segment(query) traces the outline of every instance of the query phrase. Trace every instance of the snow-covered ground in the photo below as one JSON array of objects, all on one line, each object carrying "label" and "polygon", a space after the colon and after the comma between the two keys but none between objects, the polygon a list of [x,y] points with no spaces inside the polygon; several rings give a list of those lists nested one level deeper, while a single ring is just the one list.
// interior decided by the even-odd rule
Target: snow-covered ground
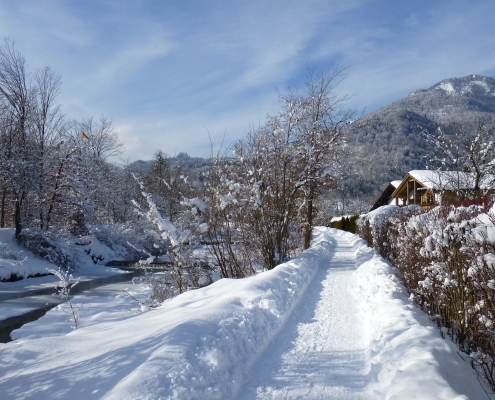
[{"label": "snow-covered ground", "polygon": [[[441,399],[484,399],[488,397],[467,362],[463,361],[452,343],[441,338],[438,331],[421,311],[413,305],[388,264],[353,234],[320,227],[316,232],[312,247],[299,257],[270,271],[242,280],[223,279],[207,287],[185,293],[165,303],[162,307],[142,313],[132,312],[132,299],[117,294],[109,295],[107,302],[92,298],[83,309],[80,329],[72,330],[63,310],[54,309],[41,319],[14,332],[18,340],[0,346],[0,391],[2,399],[97,399],[236,399],[258,398]],[[131,288],[139,296],[145,296],[141,287]]]},{"label": "snow-covered ground", "polygon": [[[56,298],[49,298],[56,290],[59,279],[55,275],[49,274],[49,270],[58,270],[57,266],[35,255],[31,252],[19,246],[14,237],[14,229],[0,229],[0,279],[8,279],[12,274],[26,278],[13,282],[0,282],[0,321],[13,316],[17,316],[40,308],[40,304],[58,302]],[[94,238],[88,246],[82,246],[78,255],[78,269],[73,272],[73,281],[77,280],[81,283],[90,282],[95,285],[102,283],[116,275],[128,274],[128,272],[118,268],[112,268],[101,265],[96,265],[91,258],[91,254],[97,254],[104,260],[116,258],[114,252]],[[39,295],[44,293],[48,296],[45,302]]]}]

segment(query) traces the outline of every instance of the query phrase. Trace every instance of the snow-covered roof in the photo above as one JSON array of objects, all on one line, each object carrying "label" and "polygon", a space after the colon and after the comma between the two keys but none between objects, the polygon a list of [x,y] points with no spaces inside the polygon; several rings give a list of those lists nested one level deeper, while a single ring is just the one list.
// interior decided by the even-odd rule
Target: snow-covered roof
[{"label": "snow-covered roof", "polygon": [[[408,174],[429,189],[440,189],[444,190],[465,189],[472,189],[474,186],[474,176],[472,173],[455,171],[420,170],[411,170]],[[480,188],[485,189],[492,188],[493,176],[488,176],[480,184]]]},{"label": "snow-covered roof", "polygon": [[[425,170],[413,170],[408,173],[415,179],[423,184],[429,189],[453,189],[451,182],[455,181],[456,176],[457,172],[453,171],[447,171]],[[462,176],[463,180],[469,181],[470,177],[466,176]],[[467,173],[459,173],[463,175],[467,175]]]},{"label": "snow-covered roof", "polygon": [[396,188],[399,186],[402,181],[403,180],[395,180],[389,183]]}]

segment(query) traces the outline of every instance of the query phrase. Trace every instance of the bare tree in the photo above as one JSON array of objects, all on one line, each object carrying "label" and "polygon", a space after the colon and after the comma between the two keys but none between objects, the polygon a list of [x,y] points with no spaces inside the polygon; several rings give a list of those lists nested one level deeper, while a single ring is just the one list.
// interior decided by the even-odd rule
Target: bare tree
[{"label": "bare tree", "polygon": [[25,60],[15,49],[14,43],[5,38],[4,44],[0,49],[0,99],[2,106],[2,141],[4,146],[0,154],[2,166],[5,172],[5,180],[2,192],[2,222],[4,219],[6,195],[9,191],[12,197],[15,230],[17,238],[22,230],[21,219],[21,209],[29,189],[32,184],[33,171],[32,148],[29,143],[28,126],[32,103],[33,90],[28,81],[25,66]]},{"label": "bare tree", "polygon": [[[60,143],[62,130],[64,129],[64,117],[59,106],[55,102],[60,90],[61,80],[60,76],[48,67],[44,67],[36,72],[35,77],[34,92],[32,110],[32,135],[33,135],[37,161],[36,170],[38,176],[35,189],[37,199],[36,204],[39,221],[38,222],[40,229],[48,228],[45,223],[47,210],[44,206],[49,203],[48,199],[53,198],[53,194],[57,189],[57,180],[53,181],[51,172],[54,168],[59,170],[60,166],[56,164],[57,153],[60,148],[56,142]],[[55,185],[53,188],[51,184]]]},{"label": "bare tree", "polygon": [[338,66],[325,73],[317,75],[309,68],[304,92],[298,96],[300,100],[295,100],[293,95],[288,97],[281,97],[286,105],[282,115],[288,120],[293,118],[292,104],[298,102],[303,105],[299,108],[303,114],[298,117],[299,123],[295,125],[297,141],[298,153],[304,166],[303,173],[300,179],[304,182],[303,188],[305,207],[304,248],[309,248],[315,212],[315,203],[323,186],[338,180],[343,176],[344,139],[345,129],[355,115],[355,111],[346,107],[349,96],[337,94],[336,88],[345,77],[346,67]]},{"label": "bare tree", "polygon": [[[93,117],[87,118],[77,125],[80,133],[74,139],[88,151],[95,158],[106,160],[110,157],[121,155],[125,149],[124,144],[119,141],[118,134],[114,129],[112,125],[112,121],[104,116],[101,116],[98,122],[94,121]],[[83,135],[83,133],[88,138],[87,140]]]}]

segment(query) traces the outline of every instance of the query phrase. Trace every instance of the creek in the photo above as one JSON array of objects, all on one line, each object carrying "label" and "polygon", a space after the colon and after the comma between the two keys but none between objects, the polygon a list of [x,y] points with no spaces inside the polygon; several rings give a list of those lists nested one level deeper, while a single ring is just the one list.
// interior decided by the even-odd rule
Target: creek
[{"label": "creek", "polygon": [[[9,307],[9,313],[12,315],[0,320],[0,343],[6,343],[12,340],[10,336],[12,331],[19,328],[25,324],[36,320],[42,317],[51,309],[64,302],[56,293],[56,287],[49,287],[37,288],[15,292],[5,293],[0,296],[0,308]],[[119,266],[118,268],[130,272],[102,277],[90,280],[82,280],[72,288],[70,294],[71,296],[81,293],[91,294],[92,291],[103,286],[109,286],[120,283],[131,282],[133,278],[144,274],[144,270],[129,267]]]}]

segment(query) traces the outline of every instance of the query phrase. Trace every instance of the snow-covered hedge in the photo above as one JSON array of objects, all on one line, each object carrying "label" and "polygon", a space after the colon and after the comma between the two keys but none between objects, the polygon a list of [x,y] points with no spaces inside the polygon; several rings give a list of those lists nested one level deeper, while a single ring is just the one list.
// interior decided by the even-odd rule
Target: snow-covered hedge
[{"label": "snow-covered hedge", "polygon": [[412,297],[437,323],[443,333],[451,336],[461,350],[471,355],[474,367],[495,387],[495,220],[494,209],[489,210],[485,207],[477,205],[466,207],[437,207],[429,211],[413,208],[383,207],[361,217],[358,223],[358,233],[394,265],[397,267],[400,277],[410,292]]}]

